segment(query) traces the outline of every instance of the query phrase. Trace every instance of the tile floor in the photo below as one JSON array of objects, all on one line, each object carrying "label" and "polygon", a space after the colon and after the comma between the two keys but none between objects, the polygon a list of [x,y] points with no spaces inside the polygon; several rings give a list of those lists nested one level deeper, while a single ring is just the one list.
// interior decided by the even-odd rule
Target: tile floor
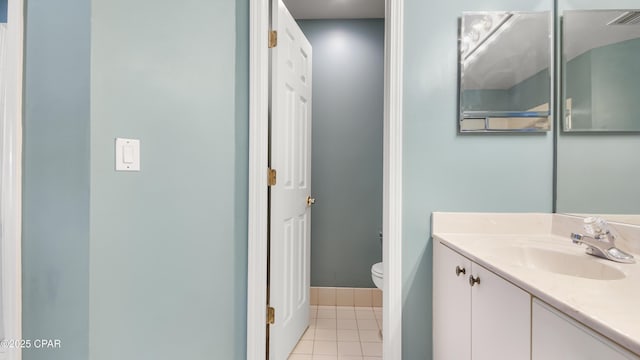
[{"label": "tile floor", "polygon": [[382,360],[382,340],[379,333],[382,328],[382,307],[320,306],[311,305],[310,310],[310,325],[288,359],[291,360]]}]

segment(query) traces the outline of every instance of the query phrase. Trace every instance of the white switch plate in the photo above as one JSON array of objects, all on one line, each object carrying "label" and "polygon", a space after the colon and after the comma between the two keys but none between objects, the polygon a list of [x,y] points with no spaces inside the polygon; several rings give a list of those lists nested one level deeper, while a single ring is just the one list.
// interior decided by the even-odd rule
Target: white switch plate
[{"label": "white switch plate", "polygon": [[140,171],[140,140],[136,139],[116,138],[115,147],[115,157],[116,171]]}]

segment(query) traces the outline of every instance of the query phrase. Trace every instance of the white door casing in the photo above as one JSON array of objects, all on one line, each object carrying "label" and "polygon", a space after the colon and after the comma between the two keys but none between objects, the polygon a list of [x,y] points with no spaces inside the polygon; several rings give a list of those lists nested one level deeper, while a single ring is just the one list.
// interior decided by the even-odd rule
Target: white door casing
[{"label": "white door casing", "polygon": [[311,46],[282,1],[273,1],[272,28],[277,31],[277,46],[271,49],[272,92],[271,105],[271,167],[277,171],[277,184],[271,187],[270,210],[270,306],[275,309],[275,323],[270,326],[269,349],[271,360],[286,360],[309,324],[310,250],[310,209],[307,205],[307,199],[311,194],[311,71],[312,67]]},{"label": "white door casing", "polygon": [[[7,24],[5,40],[5,47],[6,53],[4,58],[3,73],[0,77],[4,91],[4,116],[2,127],[1,176],[2,228],[2,250],[0,251],[2,271],[2,280],[1,285],[4,334],[4,339],[22,339],[21,245],[21,220],[22,148],[22,96],[24,0],[8,0],[7,5]],[[0,349],[0,359],[21,360],[21,349],[17,348]]]}]

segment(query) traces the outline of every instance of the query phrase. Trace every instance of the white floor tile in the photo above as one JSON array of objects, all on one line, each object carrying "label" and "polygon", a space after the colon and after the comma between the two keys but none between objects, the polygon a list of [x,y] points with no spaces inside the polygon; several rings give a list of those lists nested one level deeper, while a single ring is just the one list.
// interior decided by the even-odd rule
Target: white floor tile
[{"label": "white floor tile", "polygon": [[301,340],[303,341],[299,341],[295,348],[293,349],[292,354],[311,354],[313,353],[314,343],[313,341],[309,341]]},{"label": "white floor tile", "polygon": [[353,309],[345,310],[338,309],[336,314],[338,319],[356,319],[356,314],[354,310]]},{"label": "white floor tile", "polygon": [[359,328],[355,319],[338,319],[337,324],[337,328],[340,329],[351,329],[355,330]]},{"label": "white floor tile", "polygon": [[337,354],[337,342],[333,341],[316,341],[314,342],[313,351],[313,355],[332,355],[336,356]]},{"label": "white floor tile", "polygon": [[302,337],[301,340],[312,341],[314,340],[315,332],[315,328],[309,327],[305,332]]},{"label": "white floor tile", "polygon": [[314,355],[312,359],[315,360],[338,360],[338,357],[335,355]]},{"label": "white floor tile", "polygon": [[359,334],[357,330],[345,329],[338,329],[337,332],[337,340],[340,341],[358,341],[359,343],[360,339]]},{"label": "white floor tile", "polygon": [[379,330],[359,330],[359,333],[360,341],[365,342],[381,342],[382,340],[380,339]]},{"label": "white floor tile", "polygon": [[293,354],[289,356],[288,360],[313,360],[313,359],[312,355],[308,354]]},{"label": "white floor tile", "polygon": [[363,306],[359,307],[345,306],[319,306],[312,305],[310,309],[310,324],[288,360],[382,360],[382,340],[379,334],[378,324],[382,325],[382,308]]},{"label": "white floor tile", "polygon": [[367,310],[356,310],[355,312],[357,320],[358,319],[375,319],[375,314],[373,310],[369,309]]},{"label": "white floor tile", "polygon": [[336,317],[336,312],[335,308],[333,309],[322,309],[318,310],[317,314],[317,318],[322,319],[335,319]]},{"label": "white floor tile", "polygon": [[359,341],[357,342],[339,342],[337,343],[338,353],[339,356],[361,356],[362,354],[361,345]]},{"label": "white floor tile", "polygon": [[357,325],[359,330],[379,330],[379,326],[377,320],[373,319],[358,319],[357,321]]},{"label": "white floor tile", "polygon": [[315,332],[315,340],[324,341],[336,341],[337,339],[337,332],[335,328],[328,329],[318,328],[317,328]]},{"label": "white floor tile", "polygon": [[336,327],[336,319],[316,319],[316,322],[315,327],[319,329],[320,328],[328,328],[335,329]]},{"label": "white floor tile", "polygon": [[382,343],[376,342],[363,342],[362,345],[362,350],[364,355],[367,356],[382,356]]}]

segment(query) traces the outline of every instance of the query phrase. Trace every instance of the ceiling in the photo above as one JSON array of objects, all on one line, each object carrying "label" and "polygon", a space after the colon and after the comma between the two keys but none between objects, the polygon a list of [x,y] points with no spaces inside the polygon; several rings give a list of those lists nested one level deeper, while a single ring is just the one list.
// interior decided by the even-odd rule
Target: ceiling
[{"label": "ceiling", "polygon": [[385,18],[385,0],[283,0],[289,11],[295,19],[346,19],[369,18]]},{"label": "ceiling", "polygon": [[[508,30],[495,33],[492,40],[487,43],[486,49],[473,60],[465,65],[464,85],[465,89],[508,89],[549,66],[550,55],[537,51],[531,50],[548,48],[548,39],[544,36],[531,36],[549,30],[549,23],[533,20],[531,13],[519,13],[510,22]],[[640,24],[610,26],[606,24],[623,14],[625,10],[598,11],[564,11],[563,16],[563,32],[564,38],[569,40],[563,40],[563,50],[565,58],[570,60],[592,49],[611,44],[640,37]]]},{"label": "ceiling", "polygon": [[582,54],[591,49],[636,38],[640,38],[640,24],[630,25],[622,25],[608,26],[607,23],[616,18],[625,12],[624,10],[613,10],[609,11],[565,11],[563,15],[564,39],[570,39],[563,41],[564,45],[564,50],[566,59],[570,60]]},{"label": "ceiling", "polygon": [[549,67],[551,60],[551,45],[550,41],[551,19],[549,13],[543,12],[541,13],[515,13],[508,22],[501,26],[500,31],[496,31],[486,43],[484,50],[478,49],[471,60],[464,63],[464,89],[508,89]]}]

